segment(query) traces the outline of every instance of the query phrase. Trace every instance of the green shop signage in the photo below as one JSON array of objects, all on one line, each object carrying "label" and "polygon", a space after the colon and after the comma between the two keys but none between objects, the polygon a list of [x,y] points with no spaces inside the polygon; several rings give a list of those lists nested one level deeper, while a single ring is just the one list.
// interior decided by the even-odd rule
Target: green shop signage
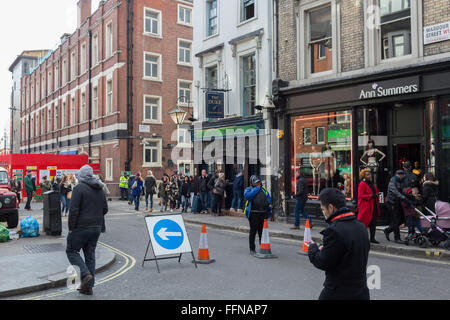
[{"label": "green shop signage", "polygon": [[328,130],[327,135],[328,133],[328,143],[350,143],[351,139],[351,129],[343,129],[339,130]]},{"label": "green shop signage", "polygon": [[233,126],[218,128],[209,129],[201,130],[196,131],[194,139],[197,141],[199,140],[208,139],[213,137],[218,138],[228,138],[235,137],[250,136],[254,136],[259,134],[259,129],[257,124],[249,124],[251,125],[239,126]]}]

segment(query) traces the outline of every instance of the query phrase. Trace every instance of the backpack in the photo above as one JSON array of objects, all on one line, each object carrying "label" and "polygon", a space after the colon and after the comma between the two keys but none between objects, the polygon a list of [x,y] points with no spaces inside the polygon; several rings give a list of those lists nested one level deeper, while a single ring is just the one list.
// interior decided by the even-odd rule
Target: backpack
[{"label": "backpack", "polygon": [[20,222],[20,227],[22,235],[22,238],[33,237],[38,237],[39,235],[39,224],[37,220],[30,215],[26,218]]}]

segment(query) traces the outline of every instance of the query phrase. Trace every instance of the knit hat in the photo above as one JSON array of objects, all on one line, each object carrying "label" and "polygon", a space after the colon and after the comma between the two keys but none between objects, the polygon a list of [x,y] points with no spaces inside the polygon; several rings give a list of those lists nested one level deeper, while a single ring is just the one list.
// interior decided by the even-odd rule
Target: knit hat
[{"label": "knit hat", "polygon": [[93,178],[93,168],[91,166],[87,165],[86,165],[82,167],[79,172],[79,178],[82,180],[86,179]]}]

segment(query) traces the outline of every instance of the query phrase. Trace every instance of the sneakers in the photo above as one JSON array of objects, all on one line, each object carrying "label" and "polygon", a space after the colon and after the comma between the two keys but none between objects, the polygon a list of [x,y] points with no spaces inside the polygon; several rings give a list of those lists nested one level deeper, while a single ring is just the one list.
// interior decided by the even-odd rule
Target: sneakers
[{"label": "sneakers", "polygon": [[147,208],[146,206],[145,212],[149,212],[148,206]]},{"label": "sneakers", "polygon": [[370,242],[375,244],[379,244],[381,242],[376,241],[378,240],[373,239],[371,240],[370,241]]},{"label": "sneakers", "polygon": [[256,251],[252,250],[250,250],[250,255],[254,256],[256,253]]},{"label": "sneakers", "polygon": [[299,226],[295,226],[290,228],[292,230],[298,230],[301,228]]}]

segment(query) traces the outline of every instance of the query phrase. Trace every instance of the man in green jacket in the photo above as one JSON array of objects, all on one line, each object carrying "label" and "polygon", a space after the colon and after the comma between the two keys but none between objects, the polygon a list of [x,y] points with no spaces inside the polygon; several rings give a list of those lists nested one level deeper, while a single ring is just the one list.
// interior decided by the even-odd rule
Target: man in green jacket
[{"label": "man in green jacket", "polygon": [[32,211],[30,206],[33,195],[33,193],[34,189],[32,180],[31,171],[28,171],[27,174],[24,179],[24,186],[27,197],[27,201],[26,203],[25,210],[30,211]]}]

